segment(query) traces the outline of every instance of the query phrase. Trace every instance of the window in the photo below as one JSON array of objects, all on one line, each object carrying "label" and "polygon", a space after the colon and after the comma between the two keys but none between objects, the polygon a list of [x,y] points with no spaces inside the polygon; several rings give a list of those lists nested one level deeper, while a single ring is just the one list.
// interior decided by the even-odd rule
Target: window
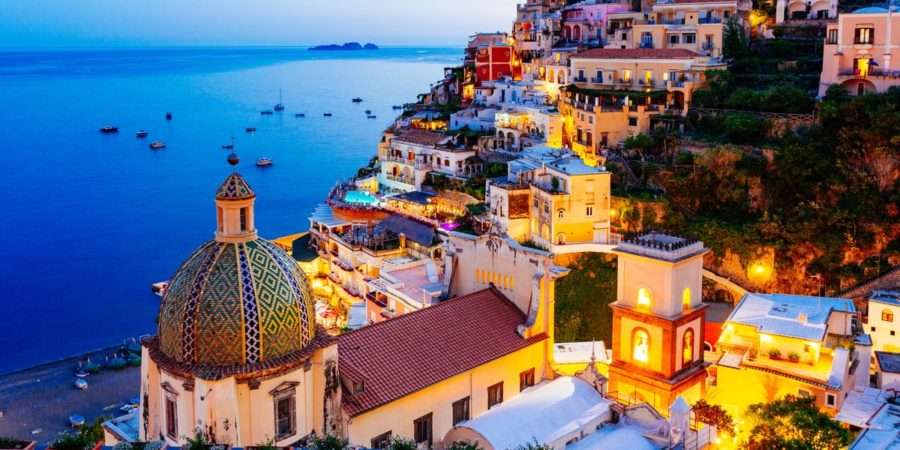
[{"label": "window", "polygon": [[685,287],[682,292],[682,303],[683,311],[689,311],[691,307],[691,291],[689,287]]},{"label": "window", "polygon": [[871,328],[870,326],[870,331],[873,332],[874,332],[876,331],[876,327],[872,326]]},{"label": "window", "polygon": [[177,413],[177,408],[175,399],[167,395],[165,400],[166,422],[166,433],[169,438],[177,440],[178,438]]},{"label": "window", "polygon": [[827,33],[827,44],[836,45],[838,40],[838,30],[836,29],[829,29]]},{"label": "window", "polygon": [[503,382],[501,382],[491,386],[487,388],[488,406],[488,410],[494,406],[503,402]]},{"label": "window", "polygon": [[559,219],[563,219],[565,214],[565,210],[563,209],[559,209],[557,213]]},{"label": "window", "polygon": [[548,202],[544,202],[544,212],[545,214],[549,214],[550,212],[550,203]]},{"label": "window", "polygon": [[887,322],[893,322],[893,314],[891,310],[889,309],[884,309],[882,312],[882,321]]},{"label": "window", "polygon": [[533,207],[535,208],[539,208],[539,200],[536,196],[533,200]]},{"label": "window", "polygon": [[596,70],[596,76],[594,82],[602,84],[603,82],[603,76],[602,71],[598,70],[597,72]]},{"label": "window", "polygon": [[295,396],[293,393],[275,398],[275,416],[276,440],[280,440],[291,436],[296,433],[296,426],[295,413],[296,409],[295,402]]},{"label": "window", "polygon": [[586,209],[585,215],[588,217],[592,217],[593,215],[593,207],[591,206],[587,206]]},{"label": "window", "polygon": [[648,288],[642,287],[638,289],[637,296],[637,301],[636,303],[638,308],[649,309],[651,305],[652,301],[652,295]]},{"label": "window", "polygon": [[834,394],[830,393],[826,393],[826,406],[831,407],[836,407],[836,397]]},{"label": "window", "polygon": [[694,33],[685,33],[682,35],[683,43],[688,44],[695,44],[696,42],[696,34]]},{"label": "window", "polygon": [[815,399],[815,397],[812,392],[802,389],[798,389],[797,394],[801,397],[807,398],[811,398]]},{"label": "window", "polygon": [[895,336],[895,330],[891,330],[890,333],[891,336]]},{"label": "window", "polygon": [[869,69],[871,64],[871,59],[867,58],[855,58],[853,62],[854,73],[858,76],[864,77],[868,76]]},{"label": "window", "polygon": [[240,211],[240,230],[243,231],[247,231],[247,219],[246,208],[242,208],[238,211]]},{"label": "window", "polygon": [[638,122],[637,117],[629,117],[628,120],[628,125],[632,127],[637,126],[638,124]]},{"label": "window", "polygon": [[689,365],[693,361],[694,351],[694,333],[692,329],[688,328],[685,332],[683,338],[683,346],[682,365],[683,367]]},{"label": "window", "polygon": [[387,432],[377,436],[371,440],[371,447],[374,449],[383,449],[388,447],[390,440],[392,436],[392,431]]},{"label": "window", "polygon": [[223,218],[223,212],[222,208],[218,207],[217,208],[217,216],[218,230],[219,232],[223,232],[224,221]]},{"label": "window", "polygon": [[534,385],[535,370],[536,369],[532,368],[521,373],[520,374],[520,392],[525,389]]},{"label": "window", "polygon": [[855,28],[854,44],[873,44],[874,28],[868,27],[863,28]]},{"label": "window", "polygon": [[414,422],[414,439],[417,444],[425,443],[427,448],[431,448],[432,444],[432,414],[430,413],[413,421]]},{"label": "window", "polygon": [[631,70],[623,70],[623,77],[622,79],[624,83],[629,83],[631,79]]},{"label": "window", "polygon": [[647,70],[645,71],[644,72],[644,78],[643,80],[645,84],[652,85],[653,83],[653,73],[651,70]]},{"label": "window", "polygon": [[649,358],[649,335],[646,330],[636,327],[632,333],[632,359],[637,362],[642,363],[648,362]]},{"label": "window", "polygon": [[669,44],[672,45],[676,45],[680,43],[680,36],[676,34],[673,34],[668,36]]},{"label": "window", "polygon": [[453,426],[470,419],[470,397],[466,397],[462,399],[457,401],[452,404]]}]

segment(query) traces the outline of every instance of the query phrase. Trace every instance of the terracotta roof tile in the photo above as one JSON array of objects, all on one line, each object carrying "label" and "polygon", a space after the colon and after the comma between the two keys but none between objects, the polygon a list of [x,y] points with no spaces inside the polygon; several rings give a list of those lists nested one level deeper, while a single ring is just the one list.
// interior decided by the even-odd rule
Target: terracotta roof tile
[{"label": "terracotta roof tile", "polygon": [[695,52],[685,49],[653,49],[647,48],[627,49],[596,48],[575,54],[572,58],[614,59],[688,59],[703,56]]},{"label": "terracotta roof tile", "polygon": [[525,315],[498,290],[491,288],[467,295],[344,334],[338,338],[339,368],[342,375],[355,382],[364,382],[364,391],[351,395],[345,391],[342,400],[345,411],[352,417],[420,390],[441,381],[546,339],[547,335],[543,334],[526,339],[516,333],[517,326],[525,321]]},{"label": "terracotta roof tile", "polygon": [[418,145],[429,146],[435,146],[449,137],[441,133],[437,133],[423,130],[414,129],[410,129],[397,134],[392,139],[393,141],[404,142]]}]

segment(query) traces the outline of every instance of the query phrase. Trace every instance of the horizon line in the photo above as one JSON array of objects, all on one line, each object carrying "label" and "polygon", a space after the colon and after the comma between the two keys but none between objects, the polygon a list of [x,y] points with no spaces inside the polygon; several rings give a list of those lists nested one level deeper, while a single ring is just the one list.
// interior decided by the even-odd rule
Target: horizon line
[{"label": "horizon line", "polygon": [[[230,48],[278,48],[291,49],[310,48],[321,45],[334,45],[332,44],[285,44],[281,45],[277,44],[169,44],[155,45],[120,45],[104,46],[86,45],[64,46],[0,46],[0,52],[23,51],[68,51],[91,50],[125,50],[158,49],[212,49],[219,48],[223,49]],[[402,48],[466,48],[465,44],[376,44],[379,49]],[[372,42],[352,41],[346,42],[358,42],[364,45]],[[378,50],[365,50],[369,52]]]}]

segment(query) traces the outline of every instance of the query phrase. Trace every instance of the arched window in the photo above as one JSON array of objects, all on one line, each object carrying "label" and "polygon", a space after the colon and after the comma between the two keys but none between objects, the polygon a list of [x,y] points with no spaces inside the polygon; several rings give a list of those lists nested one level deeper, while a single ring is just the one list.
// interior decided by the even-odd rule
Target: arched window
[{"label": "arched window", "polygon": [[652,301],[652,295],[649,289],[645,288],[646,287],[642,287],[638,289],[637,298],[637,307],[642,308],[649,309],[651,305]]},{"label": "arched window", "polygon": [[683,352],[682,367],[686,366],[692,362],[694,358],[694,333],[692,329],[688,328],[685,332],[683,338]]},{"label": "arched window", "polygon": [[563,209],[559,209],[557,213],[559,219],[563,219],[565,214],[565,210]]},{"label": "arched window", "polygon": [[893,322],[893,315],[892,310],[888,309],[884,309],[882,312],[882,321],[887,322]]},{"label": "arched window", "polygon": [[682,294],[682,302],[683,310],[686,311],[690,310],[692,301],[691,296],[691,291],[689,287],[684,287]]},{"label": "arched window", "polygon": [[644,363],[648,362],[649,358],[649,334],[642,328],[635,328],[632,333],[632,359],[637,362]]}]

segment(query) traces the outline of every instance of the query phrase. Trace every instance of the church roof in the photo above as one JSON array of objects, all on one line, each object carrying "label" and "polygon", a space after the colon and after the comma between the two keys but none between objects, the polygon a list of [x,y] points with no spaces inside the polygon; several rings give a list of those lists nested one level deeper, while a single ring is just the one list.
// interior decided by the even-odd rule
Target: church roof
[{"label": "church roof", "polygon": [[460,297],[385,321],[342,334],[338,339],[340,373],[354,382],[363,384],[362,390],[353,394],[345,392],[342,397],[343,408],[352,417],[416,392],[436,383],[547,339],[547,334],[542,334],[526,339],[517,334],[517,327],[525,322],[526,316],[496,288],[490,288]]},{"label": "church roof", "polygon": [[255,197],[255,193],[249,185],[240,174],[234,172],[226,178],[216,191],[216,198],[222,200],[241,200]]},{"label": "church roof", "polygon": [[316,333],[312,294],[305,275],[293,259],[278,246],[262,238],[235,243],[210,241],[198,248],[182,265],[174,276],[161,303],[159,321],[159,347],[166,356],[180,363],[200,365],[250,365],[297,352],[310,344]]}]

